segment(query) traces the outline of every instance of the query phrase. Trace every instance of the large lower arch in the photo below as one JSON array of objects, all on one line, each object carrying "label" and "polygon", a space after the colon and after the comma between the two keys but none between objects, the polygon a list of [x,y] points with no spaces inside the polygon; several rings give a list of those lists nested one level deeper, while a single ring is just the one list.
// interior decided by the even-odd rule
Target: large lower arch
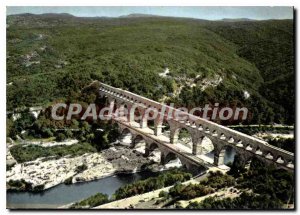
[{"label": "large lower arch", "polygon": [[154,142],[150,144],[149,145],[147,148],[149,152],[150,153],[154,151],[155,149],[159,149],[159,147],[157,143]]},{"label": "large lower arch", "polygon": [[132,134],[130,130],[131,129],[125,128],[119,133],[121,133],[120,138],[119,140],[122,145],[131,146],[132,142]]},{"label": "large lower arch", "polygon": [[[195,164],[187,160],[183,157],[173,152],[166,152],[162,158],[161,164],[166,166],[169,164],[171,165],[167,167],[179,167],[189,172],[193,175],[197,175],[206,171],[206,168],[203,166]],[[171,162],[172,160],[172,164]]]},{"label": "large lower arch", "polygon": [[143,143],[147,144],[146,143],[146,142],[143,136],[141,135],[136,135],[132,140],[130,147],[133,148],[135,148],[138,144]]},{"label": "large lower arch", "polygon": [[180,146],[186,148],[184,149],[191,153],[193,152],[193,140],[194,142],[193,136],[188,129],[184,128],[177,128],[174,133],[173,142],[175,144],[179,144]]},{"label": "large lower arch", "polygon": [[173,152],[169,152],[165,154],[164,155],[161,160],[161,164],[164,165],[168,164],[171,161],[173,161],[173,164],[176,164],[172,166],[176,166],[178,167],[182,166],[182,162],[178,156],[174,153]]},{"label": "large lower arch", "polygon": [[200,155],[207,155],[209,156],[214,153],[215,147],[212,140],[208,137],[206,136],[202,136],[197,144],[196,148],[193,154]]},{"label": "large lower arch", "polygon": [[152,157],[152,161],[153,160],[156,162],[161,163],[163,155],[163,154],[160,149],[158,144],[154,142],[153,142],[149,144],[146,144],[145,155],[145,156]]},{"label": "large lower arch", "polygon": [[218,156],[216,163],[219,165],[224,165],[232,164],[234,162],[235,156],[237,153],[235,148],[230,145],[224,145],[221,150],[220,150],[218,155],[215,156]]}]

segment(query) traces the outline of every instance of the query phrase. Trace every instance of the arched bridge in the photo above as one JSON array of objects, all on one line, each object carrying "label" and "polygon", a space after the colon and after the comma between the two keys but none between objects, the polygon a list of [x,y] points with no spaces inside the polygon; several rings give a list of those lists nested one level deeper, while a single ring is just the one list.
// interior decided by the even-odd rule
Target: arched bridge
[{"label": "arched bridge", "polygon": [[[211,165],[218,166],[224,164],[224,160],[225,148],[229,146],[235,149],[236,153],[240,154],[245,162],[255,157],[265,162],[274,164],[279,168],[283,168],[290,171],[294,171],[294,154],[280,148],[271,145],[264,141],[226,127],[210,121],[179,110],[164,104],[162,104],[131,92],[100,83],[100,87],[99,92],[101,97],[106,97],[109,106],[119,110],[125,108],[129,110],[133,110],[140,115],[140,119],[137,123],[131,113],[121,116],[112,118],[119,126],[120,131],[124,133],[132,133],[132,145],[139,139],[143,139],[146,143],[146,148],[145,153],[148,154],[157,147],[161,152],[161,161],[163,164],[174,157],[179,158],[182,164],[190,168],[195,168],[200,165],[204,166]],[[203,149],[202,142],[204,138],[209,138],[213,144],[214,150],[214,160],[210,163],[201,157]],[[186,129],[191,137],[192,145],[190,152],[183,147],[178,147],[177,142],[180,129]],[[169,138],[162,134],[163,124],[167,123],[169,128]],[[159,111],[152,121],[148,120],[152,113],[146,111],[152,108]],[[187,120],[179,120],[173,115],[176,111],[180,113],[180,116],[186,116]]]}]

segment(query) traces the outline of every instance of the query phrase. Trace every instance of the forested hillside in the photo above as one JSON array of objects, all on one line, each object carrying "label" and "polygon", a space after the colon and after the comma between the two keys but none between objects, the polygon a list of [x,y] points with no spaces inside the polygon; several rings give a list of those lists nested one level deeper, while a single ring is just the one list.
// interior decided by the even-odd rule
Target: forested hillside
[{"label": "forested hillside", "polygon": [[264,82],[260,87],[258,92],[265,98],[266,98],[273,108],[275,118],[279,120],[286,120],[291,123],[294,122],[295,94],[294,52],[293,27],[293,22],[290,20],[268,20],[270,21],[250,22],[244,22],[228,23],[224,22],[206,26],[211,30],[230,41],[238,45],[238,55],[253,63],[259,70]]},{"label": "forested hillside", "polygon": [[[96,79],[116,87],[120,87],[159,101],[170,102],[189,107],[201,106],[208,102],[212,103],[217,102],[222,105],[239,106],[246,106],[251,113],[251,118],[246,123],[294,123],[294,78],[293,43],[293,20],[272,21],[216,22],[201,20],[162,17],[102,18],[80,18],[65,14],[50,14],[40,15],[24,14],[7,17],[7,109],[11,110],[18,107],[29,106],[46,105],[59,99],[76,97],[84,86]],[[162,77],[161,74],[167,69],[171,72]]]}]

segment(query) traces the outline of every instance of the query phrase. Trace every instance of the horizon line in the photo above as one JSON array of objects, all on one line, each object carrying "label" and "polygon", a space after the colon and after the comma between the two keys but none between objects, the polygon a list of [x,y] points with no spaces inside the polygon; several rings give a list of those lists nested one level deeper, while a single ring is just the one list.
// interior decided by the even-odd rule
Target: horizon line
[{"label": "horizon line", "polygon": [[[225,18],[227,17],[216,19],[209,19],[190,17],[181,16],[163,15],[159,15],[144,13],[129,13],[124,15],[116,16],[84,16],[76,15],[66,12],[54,12],[38,13],[26,12],[22,12],[24,13],[20,13],[6,14],[6,18],[7,16],[26,15],[26,14],[31,15],[40,15],[55,14],[60,15],[64,14],[72,16],[78,18],[112,18],[110,19],[117,18],[153,18],[157,17],[174,18],[179,18],[192,19],[210,21],[217,21],[228,20],[255,21],[259,21],[278,20],[294,20],[294,16],[293,18],[277,18],[261,19],[257,19],[244,17],[234,18]],[[130,15],[141,15],[141,17],[134,17],[130,17]],[[145,15],[144,17],[142,16]]]},{"label": "horizon line", "polygon": [[69,14],[75,17],[97,17],[116,18],[125,17],[134,14],[140,14],[146,16],[174,17],[183,18],[187,18],[201,20],[244,19],[257,20],[271,20],[294,19],[294,7],[284,6],[6,6],[6,15],[14,15],[28,13],[37,15],[48,14]]}]

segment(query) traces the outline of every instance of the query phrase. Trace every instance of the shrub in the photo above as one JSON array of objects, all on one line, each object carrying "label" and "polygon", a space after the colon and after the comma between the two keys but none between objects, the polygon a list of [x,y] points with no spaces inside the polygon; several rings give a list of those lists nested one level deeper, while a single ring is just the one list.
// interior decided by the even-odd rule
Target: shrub
[{"label": "shrub", "polygon": [[90,208],[98,206],[103,204],[109,202],[108,195],[100,193],[98,193],[86,199],[74,204],[70,207],[71,209],[82,208]]},{"label": "shrub", "polygon": [[72,184],[73,177],[71,177],[67,178],[64,182],[64,184],[68,185]]},{"label": "shrub", "polygon": [[160,191],[159,196],[159,197],[163,198],[167,198],[168,196],[168,192],[164,191]]},{"label": "shrub", "polygon": [[63,133],[59,133],[56,137],[56,141],[61,142],[65,140],[66,138],[66,137]]},{"label": "shrub", "polygon": [[87,165],[86,164],[82,164],[82,165],[76,167],[75,172],[80,173],[86,170],[87,169],[88,169]]}]

